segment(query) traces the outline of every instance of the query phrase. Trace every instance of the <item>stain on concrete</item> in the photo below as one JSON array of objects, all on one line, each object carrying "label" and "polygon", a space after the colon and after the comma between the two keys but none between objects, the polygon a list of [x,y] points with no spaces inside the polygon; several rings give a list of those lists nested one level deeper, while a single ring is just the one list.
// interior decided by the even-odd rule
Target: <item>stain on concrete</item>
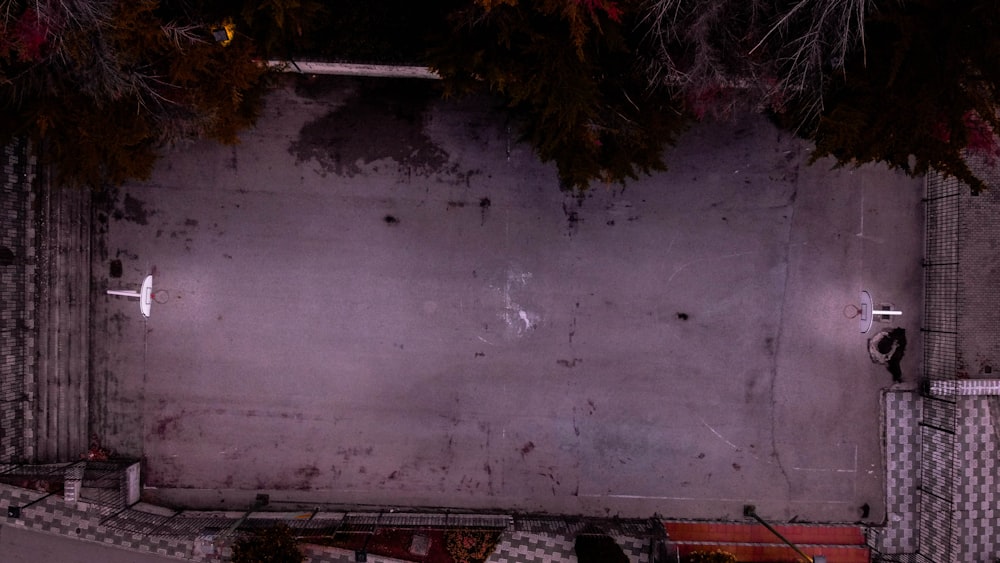
[{"label": "stain on concrete", "polygon": [[520,448],[520,452],[523,457],[530,453],[535,449],[535,445],[532,441],[528,441]]},{"label": "stain on concrete", "polygon": [[154,429],[154,434],[157,438],[164,439],[172,435],[176,435],[179,431],[181,416],[177,415],[159,419],[156,423]]},{"label": "stain on concrete", "polygon": [[125,249],[117,249],[116,254],[116,258],[123,258],[134,261],[138,260],[139,256],[137,254]]},{"label": "stain on concrete", "polygon": [[481,225],[484,225],[486,221],[488,213],[492,203],[489,197],[484,197],[480,199],[479,203],[481,218]]},{"label": "stain on concrete", "polygon": [[336,455],[341,456],[345,462],[349,461],[353,458],[362,456],[369,457],[373,454],[374,448],[370,445],[365,447],[357,447],[337,448]]},{"label": "stain on concrete", "polygon": [[144,202],[134,197],[130,194],[126,194],[124,200],[122,209],[114,211],[113,215],[115,219],[129,221],[141,225],[148,225],[148,217],[156,213],[146,210]]},{"label": "stain on concrete", "polygon": [[579,224],[582,220],[577,209],[575,209],[565,203],[563,203],[562,209],[567,221],[567,230],[566,235],[572,237],[578,230]]},{"label": "stain on concrete", "polygon": [[458,172],[456,167],[447,168],[449,155],[431,140],[424,131],[425,115],[429,102],[438,96],[433,85],[417,81],[380,79],[376,81],[362,81],[354,96],[348,99],[344,105],[304,125],[288,150],[300,162],[315,160],[328,172],[350,177],[363,173],[365,164],[388,157],[399,164],[401,174],[425,176],[440,172]]},{"label": "stain on concrete", "polygon": [[297,468],[294,473],[295,477],[293,487],[299,490],[310,490],[312,487],[312,483],[315,478],[320,475],[320,469],[314,464],[313,464]]},{"label": "stain on concrete", "polygon": [[744,396],[744,401],[748,404],[756,403],[758,400],[757,394],[764,391],[764,387],[757,384],[763,382],[764,374],[759,372],[752,372],[752,374],[748,375],[745,385]]}]

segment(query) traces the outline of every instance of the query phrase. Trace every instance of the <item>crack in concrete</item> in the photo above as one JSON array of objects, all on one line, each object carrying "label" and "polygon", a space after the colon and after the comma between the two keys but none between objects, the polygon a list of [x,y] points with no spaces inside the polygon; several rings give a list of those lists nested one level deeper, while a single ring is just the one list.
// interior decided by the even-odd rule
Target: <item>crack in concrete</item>
[{"label": "crack in concrete", "polygon": [[777,317],[776,331],[774,335],[774,350],[769,390],[771,411],[770,416],[770,428],[772,456],[784,479],[789,499],[791,495],[791,482],[788,472],[784,466],[778,449],[776,437],[776,418],[777,404],[775,393],[779,370],[778,365],[781,350],[788,281],[790,274],[790,260],[793,226],[796,211],[795,204],[799,187],[798,174],[793,182],[793,188],[787,205],[791,208],[788,217],[788,227],[786,236],[784,262],[785,269],[781,292],[782,297]]}]

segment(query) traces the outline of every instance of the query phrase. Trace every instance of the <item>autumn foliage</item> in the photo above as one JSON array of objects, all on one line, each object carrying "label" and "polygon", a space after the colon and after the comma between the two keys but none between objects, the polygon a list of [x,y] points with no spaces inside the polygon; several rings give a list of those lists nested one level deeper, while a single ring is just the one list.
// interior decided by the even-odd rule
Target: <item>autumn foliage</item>
[{"label": "autumn foliage", "polygon": [[994,2],[979,0],[955,3],[944,0],[916,0],[901,4],[890,3],[868,17],[865,53],[857,52],[846,64],[847,72],[833,80],[826,94],[826,109],[809,134],[816,143],[815,157],[830,155],[845,165],[879,161],[909,174],[919,175],[934,170],[959,178],[976,191],[988,187],[967,165],[967,157],[973,154],[994,162],[1000,150],[995,132],[1000,124],[997,107],[1000,90],[1000,10]]},{"label": "autumn foliage", "polygon": [[663,167],[663,150],[685,128],[686,118],[665,90],[651,90],[634,56],[639,38],[633,34],[635,23],[628,14],[636,14],[636,4],[606,0],[479,0],[451,14],[452,32],[431,50],[430,65],[443,77],[448,95],[488,92],[496,94],[518,119],[522,138],[531,144],[541,160],[555,162],[563,189],[585,189],[593,180],[614,184]]},{"label": "autumn foliage", "polygon": [[[1000,159],[998,100],[1000,80],[1000,9],[993,1],[773,0],[449,0],[428,4],[391,0],[48,0],[8,0],[0,12],[0,136],[26,135],[62,183],[102,186],[149,175],[160,147],[187,138],[208,138],[231,144],[254,122],[268,78],[255,58],[311,56],[316,58],[429,65],[441,75],[447,95],[490,93],[508,109],[522,137],[543,161],[555,163],[562,188],[582,190],[593,183],[619,183],[663,167],[663,152],[693,120],[725,118],[745,110],[766,112],[780,125],[815,143],[814,158],[831,157],[840,165],[879,162],[913,175],[933,169],[959,178],[977,190],[987,187],[966,164],[970,156],[995,165]],[[212,31],[224,20],[233,22],[236,37],[226,46],[213,40]]]},{"label": "autumn foliage", "polygon": [[0,18],[0,129],[6,136],[27,135],[44,162],[52,164],[60,183],[102,186],[149,175],[159,146],[185,138],[204,137],[230,143],[238,140],[238,132],[253,123],[263,90],[264,71],[254,60],[253,44],[240,35],[226,48],[212,40],[209,22],[188,20],[185,11],[150,0],[83,0],[72,2],[19,0],[7,3],[8,10]]}]

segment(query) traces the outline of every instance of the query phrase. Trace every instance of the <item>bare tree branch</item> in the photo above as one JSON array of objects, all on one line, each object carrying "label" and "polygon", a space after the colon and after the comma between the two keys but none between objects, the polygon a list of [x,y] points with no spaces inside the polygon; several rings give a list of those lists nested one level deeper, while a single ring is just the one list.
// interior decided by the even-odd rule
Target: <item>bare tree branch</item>
[{"label": "bare tree branch", "polygon": [[845,62],[855,49],[864,49],[863,28],[866,14],[872,9],[873,0],[789,0],[774,2],[759,0],[649,0],[642,23],[647,28],[654,54],[647,67],[652,85],[664,85],[685,98],[704,101],[705,97],[726,92],[727,96],[719,97],[715,113],[723,114],[736,106],[781,108],[790,101],[796,102],[802,123],[812,122],[823,110],[823,90],[830,71],[844,71]]}]

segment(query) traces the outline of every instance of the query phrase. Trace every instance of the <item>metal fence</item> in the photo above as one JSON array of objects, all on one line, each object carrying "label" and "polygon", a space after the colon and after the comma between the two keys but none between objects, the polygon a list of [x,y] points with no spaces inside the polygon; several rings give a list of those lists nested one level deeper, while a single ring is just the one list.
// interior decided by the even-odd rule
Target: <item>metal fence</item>
[{"label": "metal fence", "polygon": [[48,492],[61,491],[63,487],[67,470],[71,469],[76,463],[63,463],[59,464],[7,464],[0,466],[0,483],[11,485],[26,489]]},{"label": "metal fence", "polygon": [[955,380],[959,371],[958,343],[961,204],[963,189],[968,189],[959,180],[931,173],[927,179],[927,192],[925,200],[924,308],[923,327],[923,374],[925,383],[935,382],[935,393],[930,393],[928,384],[923,388],[922,415],[919,425],[920,454],[918,472],[917,560],[936,563],[953,561],[957,553],[954,525],[956,465],[956,431],[958,415],[957,395],[948,383]]},{"label": "metal fence", "polygon": [[219,512],[186,510],[171,512],[158,507],[140,504],[115,511],[105,517],[101,523],[108,527],[148,536],[187,539],[203,536],[223,537],[250,532],[280,524],[287,526],[295,537],[312,538],[358,535],[373,535],[379,530],[481,530],[502,531],[510,528],[512,519],[509,515],[477,514],[374,512],[333,512],[317,511],[298,513],[274,513],[250,509],[245,512]]},{"label": "metal fence", "polygon": [[34,318],[35,292],[33,195],[31,185],[35,170],[29,158],[27,142],[22,139],[5,146],[2,153],[3,173],[0,183],[0,463],[19,463],[31,458],[30,443],[26,436],[32,416],[30,385],[34,372]]},{"label": "metal fence", "polygon": [[297,538],[326,538],[375,535],[379,530],[468,530],[530,532],[570,537],[591,533],[645,539],[651,549],[666,535],[659,519],[607,519],[529,515],[430,513],[415,513],[380,511],[370,512],[340,512],[270,513],[251,509],[244,512],[213,512],[185,510],[175,512],[151,505],[138,504],[110,512],[102,519],[101,524],[110,528],[146,536],[178,539],[207,538],[217,540],[282,524],[288,527]]},{"label": "metal fence", "polygon": [[923,356],[924,376],[929,379],[942,380],[954,379],[958,371],[957,337],[958,333],[959,256],[960,220],[961,211],[960,198],[964,184],[953,178],[945,178],[932,173],[927,180],[927,192],[924,200],[925,212],[925,247],[923,263],[924,283],[923,338]]}]

